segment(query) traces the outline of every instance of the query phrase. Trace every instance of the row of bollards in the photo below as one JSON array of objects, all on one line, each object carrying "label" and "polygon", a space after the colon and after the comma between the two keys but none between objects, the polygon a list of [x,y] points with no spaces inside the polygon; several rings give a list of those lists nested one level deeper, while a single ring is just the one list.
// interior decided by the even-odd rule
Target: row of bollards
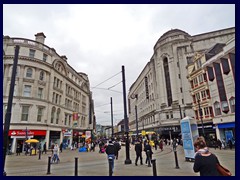
[{"label": "row of bollards", "polygon": [[[51,156],[48,156],[48,163],[47,174],[51,174]],[[75,157],[75,169],[74,173],[75,171],[74,175],[77,176],[78,176],[78,157]]]},{"label": "row of bollards", "polygon": [[[156,163],[156,159],[154,159],[150,160],[150,156],[149,152],[147,152],[148,158],[148,167],[152,167],[151,166],[152,163],[153,171],[153,176],[157,176]],[[113,159],[112,158],[108,158],[109,166],[109,176],[112,176],[113,173],[112,170]],[[75,171],[74,175],[77,176],[78,176],[78,157],[75,157]],[[47,174],[51,174],[50,170],[51,168],[51,156],[48,156],[48,165]],[[179,169],[178,161],[177,157],[177,153],[176,148],[172,149],[174,150],[175,160],[176,165],[176,169]],[[41,155],[39,155],[39,160],[41,157]],[[40,152],[39,154],[41,154]]]}]

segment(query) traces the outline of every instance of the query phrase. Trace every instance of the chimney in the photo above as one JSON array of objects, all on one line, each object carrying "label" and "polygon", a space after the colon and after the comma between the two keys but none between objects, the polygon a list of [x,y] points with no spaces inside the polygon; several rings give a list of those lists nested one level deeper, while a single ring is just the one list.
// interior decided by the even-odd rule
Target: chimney
[{"label": "chimney", "polygon": [[43,45],[46,37],[42,31],[41,33],[39,33],[35,34],[35,38],[36,36],[35,41],[42,43]]}]

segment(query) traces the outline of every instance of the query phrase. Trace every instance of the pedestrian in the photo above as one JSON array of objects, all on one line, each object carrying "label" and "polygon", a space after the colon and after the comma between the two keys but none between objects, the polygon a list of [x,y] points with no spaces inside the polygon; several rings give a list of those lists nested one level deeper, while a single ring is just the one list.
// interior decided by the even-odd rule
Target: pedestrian
[{"label": "pedestrian", "polygon": [[42,150],[42,146],[40,141],[38,148],[40,154]]},{"label": "pedestrian", "polygon": [[106,148],[106,153],[108,158],[108,160],[111,159],[113,160],[111,162],[112,172],[113,174],[114,166],[115,152],[114,143],[113,145],[112,140],[109,140],[109,142]]},{"label": "pedestrian", "polygon": [[154,143],[155,150],[157,150],[158,143],[159,145],[157,138],[156,140],[155,138]]},{"label": "pedestrian", "polygon": [[145,163],[147,166],[148,162],[151,162],[153,151],[152,153],[152,149],[149,143],[149,141],[146,141],[146,145],[144,146],[144,150],[146,154],[146,159]]},{"label": "pedestrian", "polygon": [[217,145],[221,151],[222,145],[222,143],[220,139],[217,139]]},{"label": "pedestrian", "polygon": [[43,148],[42,155],[45,151],[45,155],[47,153],[46,146],[46,141],[43,146]]},{"label": "pedestrian", "polygon": [[61,153],[62,153],[63,143],[61,143],[59,148]]},{"label": "pedestrian", "polygon": [[17,144],[16,154],[17,153],[16,155],[18,156],[19,155],[20,157],[20,150],[21,152],[20,148],[20,144]]},{"label": "pedestrian", "polygon": [[194,172],[200,172],[200,176],[220,176],[219,172],[217,171],[216,164],[220,162],[216,156],[217,155],[212,154],[209,150],[206,144],[205,138],[201,136],[197,138],[194,143],[194,146],[196,150],[195,157],[195,159],[193,167]]},{"label": "pedestrian", "polygon": [[231,150],[233,146],[232,140],[230,138],[228,141],[228,145],[230,149]]},{"label": "pedestrian", "polygon": [[121,147],[120,143],[116,140],[114,143],[115,153],[114,153],[117,161],[118,158],[118,155],[121,148]]},{"label": "pedestrian", "polygon": [[58,144],[55,144],[54,148],[53,149],[52,163],[56,162],[57,164],[60,160],[59,155],[59,149]]},{"label": "pedestrian", "polygon": [[162,152],[163,150],[163,140],[161,139],[159,143],[159,147],[161,150]]},{"label": "pedestrian", "polygon": [[136,140],[135,147],[136,156],[135,163],[136,167],[138,164],[137,165],[139,157],[140,159],[140,164],[143,165],[142,158],[142,143],[138,140],[137,142]]}]

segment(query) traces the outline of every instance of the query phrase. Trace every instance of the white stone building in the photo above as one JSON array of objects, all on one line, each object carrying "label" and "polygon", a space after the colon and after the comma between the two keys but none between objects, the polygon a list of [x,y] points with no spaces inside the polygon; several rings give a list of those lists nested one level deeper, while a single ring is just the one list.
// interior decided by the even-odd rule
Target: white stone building
[{"label": "white stone building", "polygon": [[78,72],[68,64],[66,56],[61,56],[53,49],[44,44],[46,36],[42,33],[37,33],[35,40],[20,38],[12,38],[8,36],[3,36],[3,55],[4,73],[3,92],[3,107],[4,111],[3,124],[7,107],[10,84],[12,73],[14,54],[16,45],[20,46],[17,69],[12,106],[12,110],[9,133],[9,141],[12,145],[12,151],[16,152],[16,145],[20,144],[23,150],[25,138],[34,138],[39,140],[43,146],[46,141],[48,149],[54,143],[59,143],[63,142],[64,146],[69,146],[74,141],[80,141],[81,135],[85,133],[85,130],[93,130],[95,119],[93,109],[93,103],[88,76],[84,73]]},{"label": "white stone building", "polygon": [[[129,118],[130,130],[134,130],[136,126],[135,120],[134,109],[136,104],[138,108],[138,124],[144,123],[144,128],[147,130],[153,130],[159,134],[168,138],[172,135],[176,137],[180,134],[180,119],[186,116],[194,117],[194,112],[192,108],[193,102],[190,92],[190,84],[187,78],[188,72],[186,68],[188,64],[192,62],[195,52],[200,52],[208,49],[218,43],[225,43],[231,38],[235,37],[235,27],[192,36],[182,30],[174,29],[167,32],[162,35],[154,46],[154,53],[151,59],[131,87],[128,94],[129,104]],[[148,86],[149,95],[152,95],[152,100],[146,98],[146,89]],[[152,78],[147,78],[147,83],[144,78],[151,72]],[[136,99],[133,94],[138,94],[141,98]]]}]

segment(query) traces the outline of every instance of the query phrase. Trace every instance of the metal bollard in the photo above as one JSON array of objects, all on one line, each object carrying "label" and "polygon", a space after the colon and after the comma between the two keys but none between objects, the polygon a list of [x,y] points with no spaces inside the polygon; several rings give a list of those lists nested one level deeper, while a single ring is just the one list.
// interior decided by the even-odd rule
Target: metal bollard
[{"label": "metal bollard", "polygon": [[39,156],[38,160],[42,159],[41,158],[41,150],[39,150]]},{"label": "metal bollard", "polygon": [[151,162],[153,166],[153,176],[157,176],[156,165],[156,159],[152,159]]},{"label": "metal bollard", "polygon": [[78,176],[78,157],[75,157],[75,176]]},{"label": "metal bollard", "polygon": [[52,174],[50,172],[51,160],[51,156],[48,156],[48,165],[47,174]]},{"label": "metal bollard", "polygon": [[112,176],[112,172],[113,174],[112,169],[112,165],[113,159],[112,158],[108,158],[109,164],[109,176]]},{"label": "metal bollard", "polygon": [[150,158],[150,150],[147,150],[147,154],[148,162],[148,167],[151,167]]},{"label": "metal bollard", "polygon": [[174,168],[179,169],[178,161],[176,148],[174,148],[174,153],[176,166],[176,167]]}]

